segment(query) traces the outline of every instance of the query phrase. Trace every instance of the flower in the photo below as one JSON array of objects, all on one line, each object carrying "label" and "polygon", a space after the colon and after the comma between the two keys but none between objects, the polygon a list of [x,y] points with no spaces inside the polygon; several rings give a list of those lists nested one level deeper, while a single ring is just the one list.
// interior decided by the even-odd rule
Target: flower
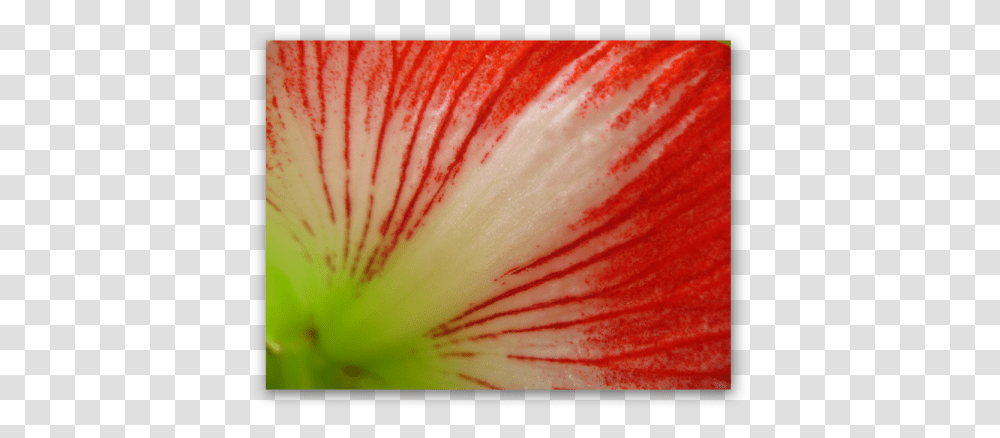
[{"label": "flower", "polygon": [[730,386],[730,48],[717,42],[361,42],[281,41],[267,46],[267,376],[269,388],[508,389],[722,389]]}]

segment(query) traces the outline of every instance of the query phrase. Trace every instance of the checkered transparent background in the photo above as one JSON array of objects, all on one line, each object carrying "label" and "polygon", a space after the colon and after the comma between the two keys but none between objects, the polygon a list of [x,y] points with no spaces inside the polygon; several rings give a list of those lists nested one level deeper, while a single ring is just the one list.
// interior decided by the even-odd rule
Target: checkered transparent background
[{"label": "checkered transparent background", "polygon": [[[430,436],[721,436],[1000,436],[1000,1],[863,1],[797,2],[600,0],[503,2],[434,0],[318,1],[137,2],[4,0],[0,17],[0,437],[323,436],[327,434]],[[732,391],[270,392],[263,390],[264,111],[263,48],[267,39],[724,39],[733,40],[733,387]]]}]

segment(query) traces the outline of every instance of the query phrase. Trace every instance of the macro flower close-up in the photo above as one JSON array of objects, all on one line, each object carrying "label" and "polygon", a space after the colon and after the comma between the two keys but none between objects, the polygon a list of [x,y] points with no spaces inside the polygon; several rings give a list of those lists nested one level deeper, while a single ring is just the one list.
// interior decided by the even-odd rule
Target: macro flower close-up
[{"label": "macro flower close-up", "polygon": [[717,41],[271,41],[266,48],[266,377],[268,389],[725,389],[731,385],[731,232],[730,47]]}]

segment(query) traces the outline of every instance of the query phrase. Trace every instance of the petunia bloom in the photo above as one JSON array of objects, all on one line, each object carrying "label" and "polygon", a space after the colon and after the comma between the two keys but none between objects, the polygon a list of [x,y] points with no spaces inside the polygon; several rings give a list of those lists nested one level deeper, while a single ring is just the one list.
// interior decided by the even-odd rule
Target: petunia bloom
[{"label": "petunia bloom", "polygon": [[725,389],[730,387],[730,48],[714,41],[572,42],[331,42],[281,41],[267,46],[267,290],[267,379],[269,388],[504,389]]}]

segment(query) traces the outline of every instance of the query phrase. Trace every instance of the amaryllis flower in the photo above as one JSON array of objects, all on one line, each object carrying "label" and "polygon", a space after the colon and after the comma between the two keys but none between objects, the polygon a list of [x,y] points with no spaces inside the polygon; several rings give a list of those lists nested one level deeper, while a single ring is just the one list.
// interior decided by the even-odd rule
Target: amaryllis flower
[{"label": "amaryllis flower", "polygon": [[730,386],[730,48],[720,42],[290,42],[271,42],[267,48],[267,286],[266,290],[267,378],[269,388],[504,389],[722,389]]}]

